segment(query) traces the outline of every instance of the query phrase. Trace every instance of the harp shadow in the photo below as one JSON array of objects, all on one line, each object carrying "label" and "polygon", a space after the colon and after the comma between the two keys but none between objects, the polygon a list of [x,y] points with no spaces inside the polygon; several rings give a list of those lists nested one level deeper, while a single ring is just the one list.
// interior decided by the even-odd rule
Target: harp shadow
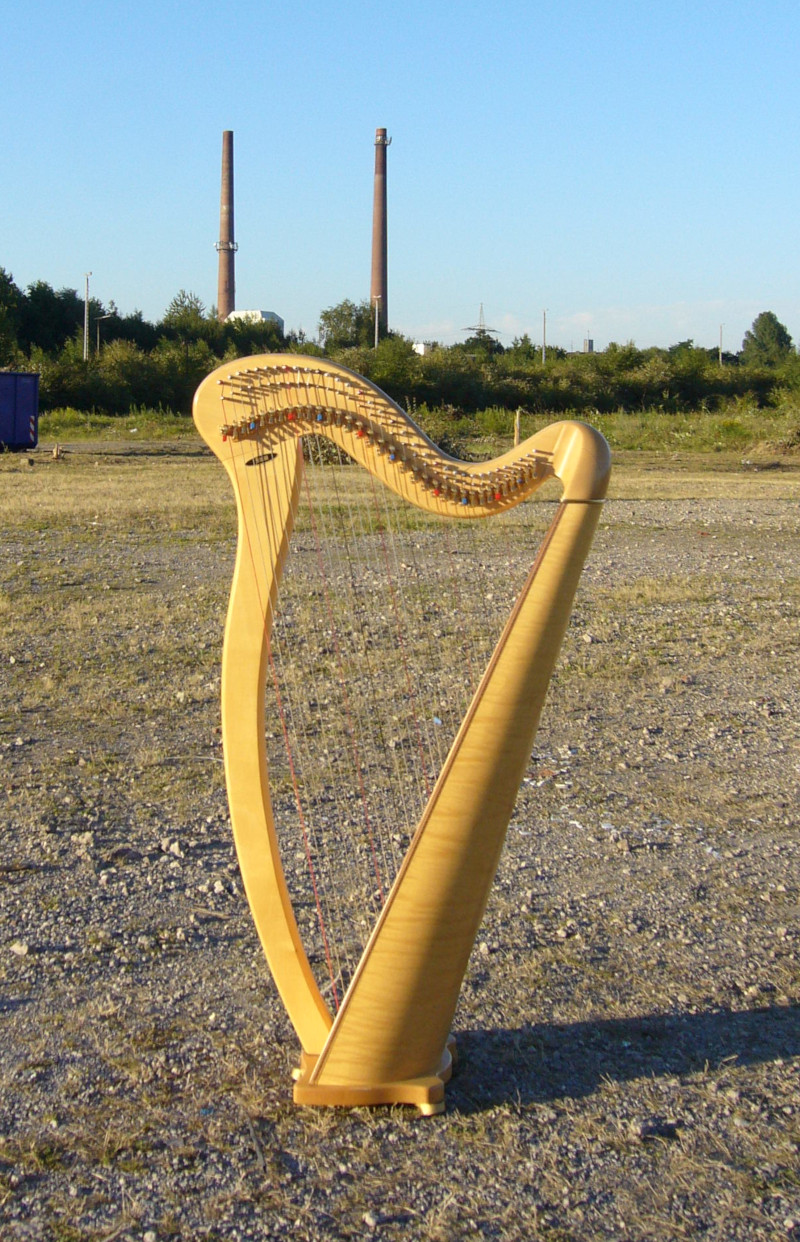
[{"label": "harp shadow", "polygon": [[744,1066],[800,1056],[800,1004],[743,1011],[715,1010],[693,1014],[673,1013],[653,1014],[641,1017],[560,1024],[535,1023],[515,1029],[457,1031],[460,1067],[469,1064],[470,1074],[455,1073],[447,1094],[450,1107],[467,1115],[515,1100],[523,1105],[550,1102],[565,1096],[575,1100],[591,1095],[603,1081],[624,1082],[643,1077],[684,1076],[708,1068],[716,1071],[724,1062]]}]

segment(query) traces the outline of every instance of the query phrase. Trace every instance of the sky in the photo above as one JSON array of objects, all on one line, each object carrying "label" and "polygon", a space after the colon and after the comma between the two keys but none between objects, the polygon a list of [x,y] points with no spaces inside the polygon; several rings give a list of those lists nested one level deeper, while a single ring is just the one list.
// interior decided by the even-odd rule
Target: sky
[{"label": "sky", "polygon": [[665,346],[690,338],[701,346],[737,350],[757,313],[771,309],[800,341],[797,226],[800,215],[800,72],[800,6],[797,1],[607,0],[406,1],[402,4],[258,0],[76,3],[72,0],[0,0],[6,70],[0,78],[5,173],[0,201],[0,263],[22,289],[37,279],[82,292],[89,271],[91,296],[158,321],[180,288],[215,304],[222,130],[235,131],[236,307],[276,311],[290,328],[315,337],[320,311],[348,297],[357,302],[369,297],[375,128],[388,129],[389,322],[392,328],[416,339],[456,342],[483,316],[505,346],[524,333],[540,343],[545,311],[548,343],[579,350],[588,336],[599,350],[612,341]]}]

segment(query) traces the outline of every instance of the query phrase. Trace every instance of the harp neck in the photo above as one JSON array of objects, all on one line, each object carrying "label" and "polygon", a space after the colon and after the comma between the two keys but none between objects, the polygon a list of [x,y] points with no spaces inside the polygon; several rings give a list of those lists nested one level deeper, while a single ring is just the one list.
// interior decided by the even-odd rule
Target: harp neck
[{"label": "harp neck", "polygon": [[605,439],[587,425],[573,421],[554,424],[494,460],[481,463],[465,463],[439,450],[396,403],[369,381],[324,359],[301,357],[289,364],[284,356],[266,355],[248,360],[240,369],[221,368],[203,383],[195,400],[194,418],[208,445],[225,463],[237,446],[239,456],[257,458],[264,444],[314,433],[329,439],[382,482],[416,506],[444,517],[479,518],[503,512],[522,502],[550,478],[561,480],[564,500],[595,500],[604,498],[610,471],[610,457]]}]

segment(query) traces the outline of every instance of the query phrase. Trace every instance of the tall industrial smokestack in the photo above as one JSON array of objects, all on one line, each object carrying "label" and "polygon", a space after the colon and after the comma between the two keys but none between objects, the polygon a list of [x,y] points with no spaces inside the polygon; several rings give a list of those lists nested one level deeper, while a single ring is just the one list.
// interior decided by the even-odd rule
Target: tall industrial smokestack
[{"label": "tall industrial smokestack", "polygon": [[234,240],[233,140],[233,131],[223,131],[220,215],[220,236],[216,246],[219,256],[217,311],[219,321],[224,321],[235,308],[235,292],[234,255],[238,248]]},{"label": "tall industrial smokestack", "polygon": [[377,320],[376,341],[379,334],[385,334],[388,328],[388,276],[387,253],[387,204],[386,173],[387,159],[386,150],[392,139],[387,139],[385,128],[376,128],[372,252],[371,288],[370,302]]}]

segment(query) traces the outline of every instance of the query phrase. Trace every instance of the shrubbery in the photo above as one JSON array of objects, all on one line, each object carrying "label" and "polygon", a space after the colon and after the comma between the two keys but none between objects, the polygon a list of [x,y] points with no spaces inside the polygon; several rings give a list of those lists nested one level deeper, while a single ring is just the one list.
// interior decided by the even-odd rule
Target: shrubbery
[{"label": "shrubbery", "polygon": [[[74,290],[55,291],[41,280],[22,292],[0,267],[0,367],[39,371],[42,410],[69,407],[111,415],[125,415],[138,406],[186,414],[198,383],[222,361],[261,352],[292,351],[327,355],[369,378],[406,408],[423,407],[445,436],[462,435],[461,421],[486,434],[509,434],[516,409],[528,414],[573,414],[594,419],[616,412],[651,412],[675,415],[698,410],[725,412],[739,402],[758,409],[796,403],[800,383],[800,359],[785,328],[770,311],[760,314],[745,338],[741,355],[725,355],[722,366],[717,353],[685,341],[667,349],[611,344],[604,352],[571,355],[551,347],[543,364],[540,351],[526,336],[504,349],[485,329],[454,347],[435,346],[420,357],[410,340],[394,333],[372,346],[372,316],[368,303],[343,302],[320,313],[320,347],[295,334],[283,335],[274,322],[218,322],[213,308],[208,314],[197,296],[180,290],[157,325],[146,322],[139,311],[125,316],[95,300],[90,300],[89,358],[83,359],[83,301]],[[484,410],[482,427],[476,425],[476,412]]]}]

